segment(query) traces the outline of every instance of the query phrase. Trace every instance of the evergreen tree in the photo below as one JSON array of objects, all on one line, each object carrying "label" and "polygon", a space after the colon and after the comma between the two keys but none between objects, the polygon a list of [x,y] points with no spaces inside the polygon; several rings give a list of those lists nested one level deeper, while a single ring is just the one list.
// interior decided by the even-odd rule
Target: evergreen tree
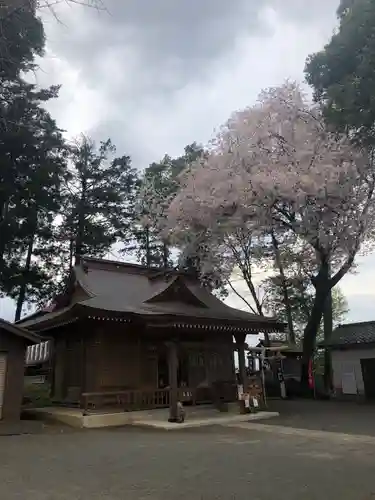
[{"label": "evergreen tree", "polygon": [[50,244],[52,223],[59,210],[60,198],[60,185],[66,169],[64,142],[60,131],[50,116],[41,105],[57,95],[58,88],[54,87],[39,92],[33,85],[27,84],[21,79],[8,83],[1,108],[3,119],[0,123],[0,261],[0,289],[5,293],[19,300],[19,311],[30,290],[31,295],[39,288],[42,277],[47,271],[42,269],[44,265],[34,252],[40,247],[39,253],[44,253],[45,261],[52,260]]},{"label": "evergreen tree", "polygon": [[338,11],[339,27],[329,41],[322,50],[308,57],[305,71],[307,81],[314,89],[314,98],[322,104],[326,121],[338,130],[348,132],[353,139],[358,143],[373,147],[375,143],[375,105],[373,97],[373,91],[375,80],[375,2],[371,0],[341,0]]},{"label": "evergreen tree", "polygon": [[33,68],[34,64],[34,57],[37,55],[42,56],[45,42],[43,26],[41,20],[37,16],[36,12],[37,8],[37,2],[33,0],[1,0],[0,5],[0,79],[2,84],[4,80],[14,79],[18,77],[22,71],[27,71]]},{"label": "evergreen tree", "polygon": [[64,192],[65,197],[63,219],[61,226],[61,238],[65,243],[65,250],[69,255],[68,262],[70,266],[83,255],[90,256],[102,256],[106,254],[114,243],[120,238],[124,241],[128,241],[132,217],[131,209],[134,205],[135,191],[138,183],[137,172],[131,165],[130,157],[126,156],[114,158],[115,148],[109,139],[105,142],[101,142],[98,149],[93,141],[83,135],[71,148],[71,168]]},{"label": "evergreen tree", "polygon": [[[203,149],[196,142],[185,147],[183,155],[174,159],[167,155],[159,162],[154,162],[147,167],[143,176],[138,195],[135,210],[136,218],[138,223],[134,224],[133,233],[133,244],[125,247],[124,252],[135,252],[137,258],[141,263],[150,267],[167,268],[177,264],[169,244],[161,235],[160,222],[163,218],[171,199],[177,191],[179,184],[178,177],[189,165],[203,154]],[[186,268],[187,263],[182,263],[182,267]],[[192,262],[188,261],[191,266]]]}]

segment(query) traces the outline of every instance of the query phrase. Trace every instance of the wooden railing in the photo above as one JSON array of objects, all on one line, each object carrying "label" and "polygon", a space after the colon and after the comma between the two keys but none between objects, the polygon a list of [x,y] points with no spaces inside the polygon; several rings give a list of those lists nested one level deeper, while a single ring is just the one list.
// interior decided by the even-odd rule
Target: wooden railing
[{"label": "wooden railing", "polygon": [[169,390],[161,390],[135,390],[119,391],[97,392],[83,393],[81,397],[81,406],[84,412],[87,412],[91,410],[101,410],[107,408],[119,408],[125,411],[143,410],[147,409],[169,407]]},{"label": "wooden railing", "polygon": [[[93,411],[114,409],[115,408],[124,411],[146,410],[160,408],[167,408],[170,404],[170,388],[165,389],[145,390],[106,391],[104,392],[87,392],[82,394],[80,404],[84,414]],[[184,403],[197,404],[214,402],[215,396],[210,388],[205,389],[182,387],[178,389],[178,400]]]},{"label": "wooden railing", "polygon": [[[168,407],[170,403],[170,389],[158,389],[154,390],[131,390],[121,391],[93,392],[83,393],[81,396],[81,407],[85,414],[91,410],[102,410],[106,408],[117,408],[126,411],[130,411],[143,410]],[[195,403],[195,391],[186,387],[178,389],[178,397],[180,401],[184,403],[189,402]]]}]

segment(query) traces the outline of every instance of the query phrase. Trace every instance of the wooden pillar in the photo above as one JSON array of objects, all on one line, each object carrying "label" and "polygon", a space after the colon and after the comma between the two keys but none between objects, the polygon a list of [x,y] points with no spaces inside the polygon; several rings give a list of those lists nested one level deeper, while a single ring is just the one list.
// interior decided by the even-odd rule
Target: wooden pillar
[{"label": "wooden pillar", "polygon": [[178,362],[177,345],[176,341],[167,342],[168,352],[169,381],[170,391],[170,395],[169,422],[177,422],[178,420]]},{"label": "wooden pillar", "polygon": [[85,392],[86,392],[87,386],[87,368],[86,364],[87,360],[86,351],[86,344],[88,336],[88,335],[83,334],[81,338],[81,385],[80,383],[81,389],[81,394]]},{"label": "wooden pillar", "polygon": [[56,347],[56,343],[54,339],[48,341],[49,357],[48,363],[49,367],[48,375],[49,379],[48,381],[50,385],[50,399],[53,399],[56,391],[56,386],[55,388],[56,382]]},{"label": "wooden pillar", "polygon": [[65,363],[66,349],[66,342],[64,338],[58,338],[54,340],[54,347],[53,345],[54,352],[54,372],[53,391],[52,398],[60,403],[64,398],[64,391],[66,375]]},{"label": "wooden pillar", "polygon": [[240,382],[243,386],[243,390],[245,391],[246,390],[245,385],[247,377],[246,376],[245,353],[245,341],[246,335],[244,334],[236,334],[235,336],[238,354],[239,366],[239,374]]}]

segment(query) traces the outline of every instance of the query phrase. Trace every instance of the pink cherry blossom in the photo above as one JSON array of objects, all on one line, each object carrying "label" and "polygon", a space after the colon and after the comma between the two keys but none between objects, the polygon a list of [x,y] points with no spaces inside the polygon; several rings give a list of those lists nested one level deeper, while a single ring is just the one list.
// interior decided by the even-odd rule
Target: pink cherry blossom
[{"label": "pink cherry blossom", "polygon": [[262,91],[255,104],[233,114],[208,145],[209,153],[186,170],[180,177],[180,190],[171,202],[167,214],[167,230],[177,240],[185,238],[187,232],[206,231],[227,236],[244,227],[266,232],[276,228],[290,231],[307,243],[321,256],[325,255],[331,262],[336,272],[342,274],[361,247],[366,248],[373,240],[375,197],[374,193],[375,175],[371,157],[367,151],[355,149],[347,136],[334,133],[326,128],[319,108],[310,106],[299,85],[288,82],[281,86]]}]

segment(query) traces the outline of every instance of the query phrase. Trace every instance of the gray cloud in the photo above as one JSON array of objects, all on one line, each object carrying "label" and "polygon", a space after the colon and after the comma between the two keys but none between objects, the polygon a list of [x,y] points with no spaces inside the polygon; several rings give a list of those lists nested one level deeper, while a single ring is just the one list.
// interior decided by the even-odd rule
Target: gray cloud
[{"label": "gray cloud", "polygon": [[[157,115],[161,120],[174,119],[171,107],[176,105],[176,95],[181,102],[193,84],[197,100],[194,110],[198,112],[200,105],[199,99],[208,99],[214,71],[238,58],[237,47],[239,41],[250,37],[267,39],[272,33],[272,29],[262,15],[267,7],[275,9],[281,21],[307,26],[324,24],[327,18],[330,23],[339,0],[233,0],[229,2],[225,0],[104,0],[108,13],[77,6],[71,7],[64,3],[58,6],[56,13],[61,22],[57,23],[52,14],[44,14],[49,49],[54,57],[67,62],[71,68],[79,72],[79,80],[89,89],[97,92],[102,100],[100,115],[90,128],[90,133],[99,139],[110,135],[119,148],[131,154],[135,163],[141,167],[153,159],[155,148],[145,136],[150,130],[163,125],[157,123]],[[45,74],[39,77],[44,81],[55,71],[54,82],[59,82],[59,77],[50,54],[44,62]],[[63,89],[61,103],[64,107],[75,99],[72,87]],[[174,155],[178,144],[170,144],[171,151]],[[264,64],[272,65],[276,62],[271,59]],[[58,103],[52,109],[58,114]],[[182,149],[184,143],[179,143],[177,148]],[[164,154],[166,146],[159,151]],[[175,123],[174,129],[182,125]],[[92,101],[93,108],[98,104]],[[222,60],[222,66],[216,63]]]},{"label": "gray cloud", "polygon": [[119,64],[126,62],[129,57],[128,48],[132,49],[146,70],[157,65],[168,63],[174,64],[185,63],[186,71],[200,69],[205,61],[216,57],[232,46],[237,35],[244,31],[255,31],[258,26],[258,10],[255,3],[247,0],[236,0],[229,2],[222,0],[203,0],[198,2],[167,0],[156,0],[152,2],[148,0],[105,0],[108,12],[98,12],[91,9],[73,7],[61,9],[57,13],[61,16],[64,23],[56,27],[55,22],[49,35],[50,45],[60,53],[68,55],[71,60],[87,66],[94,62],[93,71],[99,68],[106,55],[117,56]]},{"label": "gray cloud", "polygon": [[[325,18],[330,17],[337,7],[338,0],[256,0],[202,0],[198,1],[180,0],[104,0],[108,12],[101,12],[91,9],[62,5],[57,13],[63,23],[57,25],[51,17],[46,19],[47,33],[50,46],[58,55],[68,58],[72,64],[78,64],[87,78],[99,85],[112,76],[108,74],[108,63],[118,64],[118,70],[112,81],[113,85],[119,79],[125,82],[136,80],[139,91],[162,88],[178,87],[185,80],[193,79],[204,71],[208,62],[231,50],[239,36],[269,34],[267,27],[259,15],[266,7],[275,9],[281,19],[302,24],[324,24]],[[150,82],[148,78],[134,78],[141,72],[152,76],[156,79]]]}]

